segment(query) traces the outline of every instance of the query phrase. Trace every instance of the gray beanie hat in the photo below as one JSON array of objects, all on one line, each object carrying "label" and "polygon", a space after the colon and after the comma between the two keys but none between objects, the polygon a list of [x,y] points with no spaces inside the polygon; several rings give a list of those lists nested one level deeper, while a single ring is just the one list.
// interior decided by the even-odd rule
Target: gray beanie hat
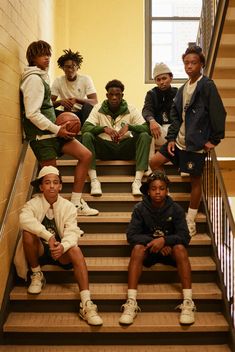
[{"label": "gray beanie hat", "polygon": [[155,79],[158,75],[167,73],[171,73],[172,75],[172,73],[168,66],[162,62],[160,63],[156,63],[154,68],[153,71],[153,78]]}]

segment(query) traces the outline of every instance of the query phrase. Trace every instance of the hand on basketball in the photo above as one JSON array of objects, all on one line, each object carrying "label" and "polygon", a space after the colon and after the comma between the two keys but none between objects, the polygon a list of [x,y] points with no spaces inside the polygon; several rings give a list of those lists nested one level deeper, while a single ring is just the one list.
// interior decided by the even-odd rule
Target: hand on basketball
[{"label": "hand on basketball", "polygon": [[174,156],[175,147],[175,143],[176,142],[172,141],[168,143],[168,148],[167,146],[168,150],[168,153],[172,156]]},{"label": "hand on basketball", "polygon": [[69,122],[64,123],[66,124],[61,125],[61,129],[60,127],[58,134],[57,132],[57,136],[63,138],[67,139],[71,139],[76,136],[76,134],[72,132],[67,131],[67,127],[65,127],[71,123]]}]

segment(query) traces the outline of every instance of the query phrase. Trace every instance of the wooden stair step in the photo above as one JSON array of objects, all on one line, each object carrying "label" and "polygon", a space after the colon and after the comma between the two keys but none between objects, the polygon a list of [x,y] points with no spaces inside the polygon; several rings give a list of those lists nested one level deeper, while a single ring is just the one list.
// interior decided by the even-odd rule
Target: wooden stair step
[{"label": "wooden stair step", "polygon": [[[86,257],[86,262],[88,271],[100,271],[104,272],[117,271],[127,271],[128,266],[129,262],[129,257]],[[192,271],[215,271],[216,267],[215,263],[212,258],[204,256],[205,257],[189,257],[190,262]],[[159,263],[154,265],[150,268],[143,268],[143,271],[176,271],[176,268],[172,266]],[[42,265],[43,271],[63,271],[63,269],[57,266],[53,265]]]},{"label": "wooden stair step", "polygon": [[[88,202],[112,202],[127,202],[140,201],[142,200],[142,196],[133,196],[131,192],[129,193],[104,193],[100,196],[92,196],[88,193],[83,193],[83,199]],[[181,193],[171,192],[170,194],[172,198],[176,201],[189,201],[190,199],[190,193],[186,193],[182,192]],[[65,198],[69,200],[71,199],[71,193],[61,193],[61,195]]]},{"label": "wooden stair step", "polygon": [[[124,233],[85,233],[80,239],[79,241],[79,245],[93,246],[98,245],[104,246],[111,245],[127,245],[126,234]],[[190,246],[197,245],[211,245],[211,240],[209,236],[205,233],[201,234],[197,234],[197,235],[192,237],[190,242]]]},{"label": "wooden stair step", "polygon": [[[135,165],[135,161],[133,160],[127,160],[129,161],[123,160],[96,160],[96,165],[107,166],[116,166],[121,165],[119,166],[131,165]],[[56,162],[57,166],[76,166],[77,164],[77,160],[75,159],[58,159]]]},{"label": "wooden stair step", "polygon": [[[25,286],[15,286],[11,292],[10,297],[11,300],[77,300],[80,296],[78,286],[74,282],[69,284],[46,284],[40,295],[29,295]],[[182,294],[181,285],[178,283],[173,284],[139,284],[138,289],[138,300],[151,300],[182,299]],[[90,289],[92,293],[92,299],[97,300],[125,300],[127,295],[127,283],[90,283]],[[216,283],[192,283],[193,299],[211,299],[222,300],[222,293]]]},{"label": "wooden stair step", "polygon": [[[104,223],[102,222],[108,223],[106,222],[113,223],[129,223],[131,218],[131,212],[101,212],[96,216],[78,216],[78,222],[81,223]],[[198,213],[196,218],[196,222],[204,223],[206,222],[206,218],[205,214],[199,213]]]},{"label": "wooden stair step", "polygon": [[196,319],[194,324],[186,327],[179,324],[179,313],[173,312],[161,312],[139,313],[136,318],[134,324],[127,327],[120,326],[118,322],[120,317],[120,313],[100,313],[104,322],[103,326],[98,327],[90,326],[79,318],[77,313],[73,312],[67,313],[62,312],[56,313],[38,313],[32,312],[28,313],[24,312],[12,312],[9,315],[3,329],[4,332],[20,332],[25,333],[29,332],[48,333],[53,332],[57,333],[90,332],[102,333],[107,332],[111,333],[118,332],[126,333],[137,332],[146,333],[175,332],[183,333],[192,332],[224,332],[229,330],[228,324],[224,317],[221,313],[205,312],[196,312],[195,315]]},{"label": "wooden stair step", "polygon": [[0,352],[57,352],[121,352],[231,352],[230,348],[226,345],[178,345],[174,346],[164,345],[148,345],[143,345],[105,345],[100,346],[82,345],[62,345],[58,346],[44,345],[37,346],[33,345],[23,345],[19,346],[15,345],[5,346],[0,347]]},{"label": "wooden stair step", "polygon": [[[134,180],[134,176],[124,175],[104,175],[98,177],[100,182],[103,183],[111,183],[109,182],[118,183],[132,183]],[[190,178],[187,176],[182,177],[179,175],[168,175],[170,182],[176,182],[181,183],[190,182]],[[62,176],[62,179],[63,183],[73,183],[74,181],[74,176]],[[91,182],[90,181],[89,177],[86,181],[89,182]]]}]

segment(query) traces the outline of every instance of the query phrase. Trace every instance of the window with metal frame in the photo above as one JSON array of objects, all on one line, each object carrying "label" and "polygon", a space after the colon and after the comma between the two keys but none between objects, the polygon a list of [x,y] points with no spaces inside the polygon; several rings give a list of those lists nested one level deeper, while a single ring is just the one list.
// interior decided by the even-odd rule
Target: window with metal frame
[{"label": "window with metal frame", "polygon": [[190,43],[195,43],[196,41],[202,5],[202,0],[145,0],[145,83],[152,83],[152,73],[155,63],[159,62],[163,62],[169,66],[172,71],[175,81],[179,81],[183,80],[187,77],[185,73],[182,61],[182,55]]}]

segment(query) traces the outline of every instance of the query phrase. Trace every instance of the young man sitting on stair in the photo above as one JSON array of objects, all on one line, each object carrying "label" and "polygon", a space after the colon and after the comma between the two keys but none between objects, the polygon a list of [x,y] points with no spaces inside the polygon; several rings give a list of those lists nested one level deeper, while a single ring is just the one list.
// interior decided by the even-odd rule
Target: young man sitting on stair
[{"label": "young man sitting on stair", "polygon": [[105,88],[107,92],[107,99],[101,104],[95,105],[88,118],[84,124],[82,130],[82,144],[92,152],[93,157],[91,166],[88,172],[91,182],[91,195],[98,196],[102,194],[101,186],[96,173],[96,159],[107,160],[136,160],[136,172],[134,181],[132,184],[132,195],[141,195],[140,188],[143,175],[148,168],[148,159],[151,140],[148,126],[144,119],[136,108],[128,104],[123,98],[124,85],[120,81],[115,79],[107,83]]},{"label": "young man sitting on stair", "polygon": [[122,306],[123,312],[119,320],[120,324],[127,325],[132,324],[140,308],[139,308],[136,300],[137,296],[137,287],[142,271],[142,266],[149,267],[157,263],[162,263],[168,265],[176,266],[178,271],[183,290],[183,303],[177,308],[181,308],[180,320],[180,324],[184,325],[193,324],[195,320],[194,316],[195,306],[192,300],[191,275],[191,268],[186,247],[190,240],[189,232],[187,226],[184,210],[168,196],[168,190],[169,180],[164,172],[155,172],[150,175],[140,189],[144,195],[143,201],[139,202],[135,207],[132,216],[127,232],[127,239],[132,247],[131,256],[128,269],[128,298],[125,304]]},{"label": "young man sitting on stair", "polygon": [[[73,269],[75,278],[80,290],[80,296],[81,300],[79,316],[91,325],[102,325],[102,320],[98,314],[97,307],[91,300],[89,288],[88,275],[87,269],[84,257],[78,245],[79,238],[82,232],[77,225],[77,214],[76,207],[69,201],[58,195],[62,188],[61,176],[58,169],[52,166],[45,166],[40,171],[37,179],[30,183],[39,189],[42,193],[37,195],[26,203],[23,207],[20,214],[20,226],[23,231],[22,238],[19,242],[18,247],[23,245],[24,254],[32,273],[31,278],[31,282],[28,288],[28,294],[39,294],[45,284],[45,279],[40,266],[46,264],[58,265],[64,269]],[[19,258],[15,260],[16,268],[22,266],[23,258]],[[17,247],[16,257],[19,252]]]}]

